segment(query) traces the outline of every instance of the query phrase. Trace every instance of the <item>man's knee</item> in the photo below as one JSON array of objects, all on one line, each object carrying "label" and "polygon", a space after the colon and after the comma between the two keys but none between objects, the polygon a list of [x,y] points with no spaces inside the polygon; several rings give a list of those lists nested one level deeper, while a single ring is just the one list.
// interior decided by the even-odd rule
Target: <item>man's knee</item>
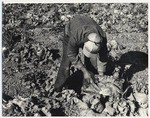
[{"label": "man's knee", "polygon": [[66,81],[69,76],[69,68],[61,68],[61,71],[60,69],[56,80],[54,85],[54,89],[57,90],[61,90],[62,87]]},{"label": "man's knee", "polygon": [[70,71],[69,67],[63,67],[61,68],[60,68],[58,73],[57,76],[58,79],[64,79],[68,77],[69,75],[69,71]]}]

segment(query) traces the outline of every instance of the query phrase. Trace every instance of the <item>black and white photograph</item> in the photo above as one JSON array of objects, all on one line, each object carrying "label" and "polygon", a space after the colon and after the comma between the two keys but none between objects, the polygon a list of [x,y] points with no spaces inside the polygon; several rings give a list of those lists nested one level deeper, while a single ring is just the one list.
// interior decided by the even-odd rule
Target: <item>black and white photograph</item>
[{"label": "black and white photograph", "polygon": [[140,2],[104,3],[100,2],[92,3],[73,2],[73,3],[50,3],[45,2],[39,3],[10,3],[3,0],[2,5],[2,68],[2,116],[6,117],[41,117],[45,116],[49,117],[58,116],[75,116],[79,117],[86,116],[121,117],[126,116],[135,117],[149,117],[148,110],[149,106],[148,101],[149,92],[148,75],[148,10],[149,2]]}]

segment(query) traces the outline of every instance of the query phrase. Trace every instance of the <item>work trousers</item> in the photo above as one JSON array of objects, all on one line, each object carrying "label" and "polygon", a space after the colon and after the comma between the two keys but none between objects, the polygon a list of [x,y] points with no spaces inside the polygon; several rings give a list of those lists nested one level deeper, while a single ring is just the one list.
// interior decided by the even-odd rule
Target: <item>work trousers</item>
[{"label": "work trousers", "polygon": [[63,47],[63,54],[59,70],[57,76],[54,86],[54,88],[56,91],[60,91],[62,88],[62,87],[66,81],[67,79],[70,75],[70,69],[71,63],[68,57],[67,56],[67,50],[69,38],[64,32]]}]

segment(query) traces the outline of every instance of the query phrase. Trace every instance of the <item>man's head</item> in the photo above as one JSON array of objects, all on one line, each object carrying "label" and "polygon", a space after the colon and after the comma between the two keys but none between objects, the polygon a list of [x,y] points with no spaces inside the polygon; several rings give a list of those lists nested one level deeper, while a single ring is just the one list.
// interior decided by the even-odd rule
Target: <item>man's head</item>
[{"label": "man's head", "polygon": [[102,40],[102,39],[98,34],[94,33],[90,33],[87,38],[88,38],[88,41],[84,43],[83,52],[83,54],[87,57],[91,57],[96,55],[100,49],[101,44]]}]

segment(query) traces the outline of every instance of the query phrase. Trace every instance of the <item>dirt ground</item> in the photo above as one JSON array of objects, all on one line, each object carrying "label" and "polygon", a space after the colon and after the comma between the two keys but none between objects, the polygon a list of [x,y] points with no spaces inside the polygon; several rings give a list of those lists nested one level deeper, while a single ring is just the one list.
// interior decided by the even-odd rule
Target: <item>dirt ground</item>
[{"label": "dirt ground", "polygon": [[[148,40],[148,15],[147,11],[148,5],[143,3],[139,3],[135,4],[3,4],[3,53],[2,74],[3,110],[3,116],[148,116]],[[108,68],[111,74],[103,77],[98,76],[97,81],[98,88],[90,95],[79,90],[82,87],[77,88],[78,84],[81,80],[77,79],[81,72],[77,71],[69,82],[71,87],[68,88],[59,93],[53,93],[53,89],[62,56],[62,50],[63,30],[64,26],[73,16],[79,14],[83,14],[88,15],[94,19],[102,28],[106,32],[109,45],[113,41],[117,41],[117,46],[114,50],[117,54],[119,58],[118,60],[111,60]],[[96,102],[103,106],[97,110]],[[103,88],[111,88],[106,92],[102,91]],[[86,103],[89,99],[93,99],[93,102]],[[111,89],[113,91],[108,95]],[[95,89],[88,89],[93,91]]]}]

